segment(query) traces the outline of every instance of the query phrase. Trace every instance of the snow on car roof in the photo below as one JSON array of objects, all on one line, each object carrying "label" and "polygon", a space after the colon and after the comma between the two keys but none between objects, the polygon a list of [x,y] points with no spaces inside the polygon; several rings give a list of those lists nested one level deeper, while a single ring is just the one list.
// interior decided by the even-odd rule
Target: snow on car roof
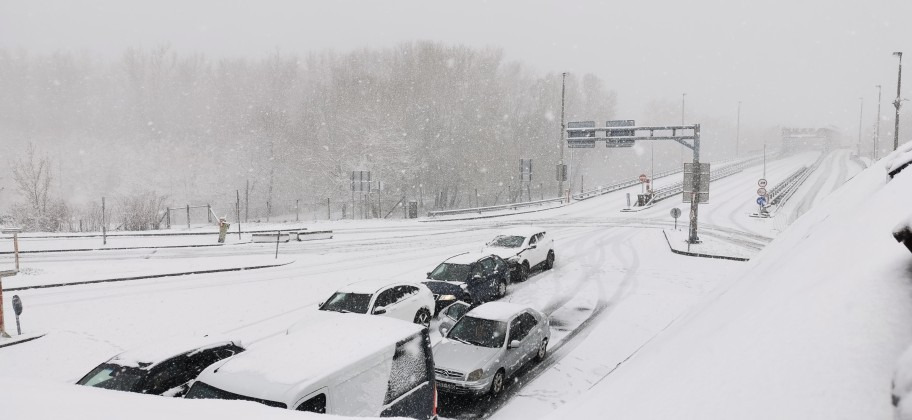
[{"label": "snow on car roof", "polygon": [[497,235],[505,235],[509,236],[511,235],[528,237],[538,233],[544,232],[545,230],[537,227],[531,226],[516,226],[504,230]]},{"label": "snow on car roof", "polygon": [[125,366],[150,368],[156,364],[179,355],[197,350],[213,348],[229,344],[240,345],[240,342],[221,335],[209,335],[205,336],[182,336],[164,340],[159,340],[144,346],[125,351],[112,358],[110,362]]},{"label": "snow on car roof", "polygon": [[477,318],[499,321],[508,321],[510,317],[521,311],[528,309],[529,307],[507,302],[490,302],[481,305],[473,309],[465,315]]},{"label": "snow on car roof", "polygon": [[374,293],[392,284],[402,284],[415,285],[415,283],[405,281],[389,279],[372,279],[370,280],[364,280],[349,284],[339,289],[338,292],[355,293]]},{"label": "snow on car roof", "polygon": [[347,367],[391,361],[396,343],[421,331],[423,327],[411,323],[385,317],[353,314],[335,314],[319,318],[319,322],[300,326],[292,333],[255,344],[246,351],[228,359],[224,363],[211,366],[200,376],[199,380],[217,388],[242,395],[269,400],[287,402],[296,398],[297,393],[331,375],[342,374]]},{"label": "snow on car roof", "polygon": [[489,255],[477,252],[470,252],[468,253],[461,254],[451,257],[444,262],[455,264],[471,264]]}]

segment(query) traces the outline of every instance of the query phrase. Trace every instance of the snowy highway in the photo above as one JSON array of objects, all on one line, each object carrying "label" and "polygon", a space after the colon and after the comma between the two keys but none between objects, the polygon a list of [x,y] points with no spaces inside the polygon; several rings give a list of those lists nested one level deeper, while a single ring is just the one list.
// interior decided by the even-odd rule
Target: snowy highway
[{"label": "snowy highway", "polygon": [[[446,397],[441,399],[441,416],[461,418],[511,418],[548,412],[603,378],[684,313],[719,282],[738,273],[745,264],[671,254],[661,229],[672,229],[673,221],[668,214],[673,206],[688,210],[675,196],[637,213],[620,213],[626,202],[625,194],[639,192],[638,186],[558,208],[534,213],[466,221],[348,221],[308,224],[315,229],[332,228],[336,237],[328,241],[280,244],[278,260],[272,244],[231,244],[219,247],[145,249],[25,254],[22,259],[24,274],[4,280],[4,287],[106,278],[143,273],[169,273],[201,268],[283,263],[288,265],[267,269],[18,291],[26,307],[22,322],[25,332],[48,332],[47,336],[30,343],[0,349],[0,375],[16,377],[37,377],[70,383],[117,352],[168,336],[221,332],[253,343],[277,334],[314,311],[316,306],[339,287],[358,280],[376,278],[421,281],[438,262],[458,253],[478,250],[503,227],[521,224],[543,225],[555,238],[556,268],[533,275],[527,282],[511,284],[504,300],[531,305],[551,316],[552,333],[551,354],[543,364],[525,370],[499,399],[477,401]],[[701,234],[725,238],[735,246],[751,246],[754,252],[784,228],[780,220],[752,218],[757,180],[763,173],[758,164],[738,174],[712,183],[710,203],[701,207]],[[793,201],[795,213],[803,211],[860,170],[843,150],[829,154]],[[767,162],[767,176],[772,186],[803,165],[811,165],[819,155],[814,151]],[[121,238],[130,246],[205,242],[201,239]],[[45,248],[71,239],[23,241],[24,250],[33,242]],[[98,238],[71,240],[99,244]],[[9,264],[11,257],[3,254],[0,264]],[[687,229],[684,217],[677,228]],[[678,174],[663,182],[678,181]]]}]

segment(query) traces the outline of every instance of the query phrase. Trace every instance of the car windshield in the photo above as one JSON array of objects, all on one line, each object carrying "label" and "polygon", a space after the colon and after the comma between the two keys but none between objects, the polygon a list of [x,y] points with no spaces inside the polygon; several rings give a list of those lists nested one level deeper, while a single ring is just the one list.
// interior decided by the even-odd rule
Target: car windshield
[{"label": "car windshield", "polygon": [[467,281],[470,265],[446,263],[441,263],[430,273],[429,278],[434,280],[449,281],[456,281],[463,282]]},{"label": "car windshield", "polygon": [[506,333],[506,323],[502,321],[496,321],[464,316],[456,323],[447,335],[447,338],[462,342],[468,344],[478,346],[494,348],[498,348],[503,346]]},{"label": "car windshield", "polygon": [[282,408],[287,408],[286,404],[279,402],[255,398],[229,392],[212,386],[200,381],[196,381],[184,398],[191,399],[211,399],[234,400],[240,400],[257,402],[268,406]]},{"label": "car windshield", "polygon": [[99,366],[81,379],[77,384],[107,389],[125,391],[132,391],[136,385],[145,375],[148,372],[137,368],[105,363]]},{"label": "car windshield", "polygon": [[512,248],[516,248],[521,247],[526,237],[520,236],[515,236],[501,235],[494,238],[489,244],[489,246],[496,247]]},{"label": "car windshield", "polygon": [[320,307],[320,310],[341,312],[362,313],[367,313],[372,295],[367,294],[336,292]]}]

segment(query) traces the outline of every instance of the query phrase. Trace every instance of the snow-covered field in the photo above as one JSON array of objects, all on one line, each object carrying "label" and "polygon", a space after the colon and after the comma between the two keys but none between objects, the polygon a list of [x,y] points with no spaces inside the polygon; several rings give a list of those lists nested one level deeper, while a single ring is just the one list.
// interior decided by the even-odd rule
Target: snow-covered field
[{"label": "snow-covered field", "polygon": [[[0,349],[0,413],[16,393],[42,382],[73,382],[100,362],[127,348],[181,334],[218,332],[241,338],[250,344],[282,332],[341,286],[361,279],[424,280],[424,274],[450,255],[477,250],[502,228],[519,224],[543,225],[555,237],[556,268],[509,287],[505,300],[526,303],[552,316],[553,352],[540,369],[533,370],[482,413],[465,413],[442,406],[442,415],[504,418],[881,418],[889,411],[889,372],[898,351],[912,338],[906,331],[912,308],[900,273],[909,274],[909,255],[901,245],[889,242],[894,216],[911,208],[912,175],[883,186],[883,169],[876,167],[856,177],[836,194],[830,194],[862,169],[836,150],[789,202],[802,217],[790,229],[784,212],[773,219],[751,218],[761,165],[712,183],[710,204],[701,206],[701,234],[757,256],[750,263],[687,257],[670,253],[662,229],[672,229],[671,207],[688,208],[672,197],[641,213],[621,213],[627,192],[637,193],[639,186],[557,208],[472,221],[382,220],[307,223],[314,230],[333,229],[334,239],[281,245],[277,259],[274,244],[250,244],[229,235],[230,244],[219,246],[23,254],[22,275],[4,280],[4,288],[255,265],[288,264],[265,269],[16,291],[26,307],[21,319],[25,332],[47,332],[41,339]],[[772,186],[820,155],[813,151],[767,162],[766,177]],[[23,250],[99,247],[100,238],[49,238],[23,240]],[[130,247],[201,244],[213,237],[117,238]],[[14,317],[9,303],[12,293],[3,294],[8,331]],[[30,386],[18,392],[11,383],[24,378]],[[0,269],[10,266],[11,256],[0,255]]]}]

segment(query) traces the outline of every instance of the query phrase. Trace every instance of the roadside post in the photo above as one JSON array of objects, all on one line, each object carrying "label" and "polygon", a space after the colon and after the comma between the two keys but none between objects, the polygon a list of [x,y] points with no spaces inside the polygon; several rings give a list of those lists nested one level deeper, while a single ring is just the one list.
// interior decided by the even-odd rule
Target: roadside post
[{"label": "roadside post", "polygon": [[12,303],[13,305],[16,318],[17,335],[21,335],[21,330],[19,318],[23,310],[22,304],[21,300],[18,295],[14,295],[12,299]]},{"label": "roadside post", "polygon": [[219,218],[219,230],[218,243],[224,243],[226,238],[227,233],[230,226],[225,217],[221,217],[223,218]]},{"label": "roadside post", "polygon": [[14,247],[14,251],[15,271],[18,272],[20,268],[19,255],[18,237],[18,233],[22,232],[22,228],[3,228],[0,233],[7,234],[12,234],[13,243]]},{"label": "roadside post", "polygon": [[17,271],[13,270],[6,270],[4,271],[0,271],[0,337],[5,338],[10,338],[10,336],[6,333],[4,324],[3,309],[2,282],[3,277],[9,277],[17,275]]},{"label": "roadside post", "polygon": [[677,230],[677,221],[678,219],[681,215],[681,211],[679,208],[675,207],[676,208],[672,208],[670,213],[671,217],[673,217],[675,222],[675,226],[674,229]]},{"label": "roadside post", "polygon": [[759,206],[759,212],[762,213],[763,211],[763,209],[767,201],[765,196],[759,196],[756,200],[756,202]]},{"label": "roadside post", "polygon": [[279,229],[277,232],[276,249],[275,258],[276,260],[278,256],[279,246],[281,236],[281,232]]}]

